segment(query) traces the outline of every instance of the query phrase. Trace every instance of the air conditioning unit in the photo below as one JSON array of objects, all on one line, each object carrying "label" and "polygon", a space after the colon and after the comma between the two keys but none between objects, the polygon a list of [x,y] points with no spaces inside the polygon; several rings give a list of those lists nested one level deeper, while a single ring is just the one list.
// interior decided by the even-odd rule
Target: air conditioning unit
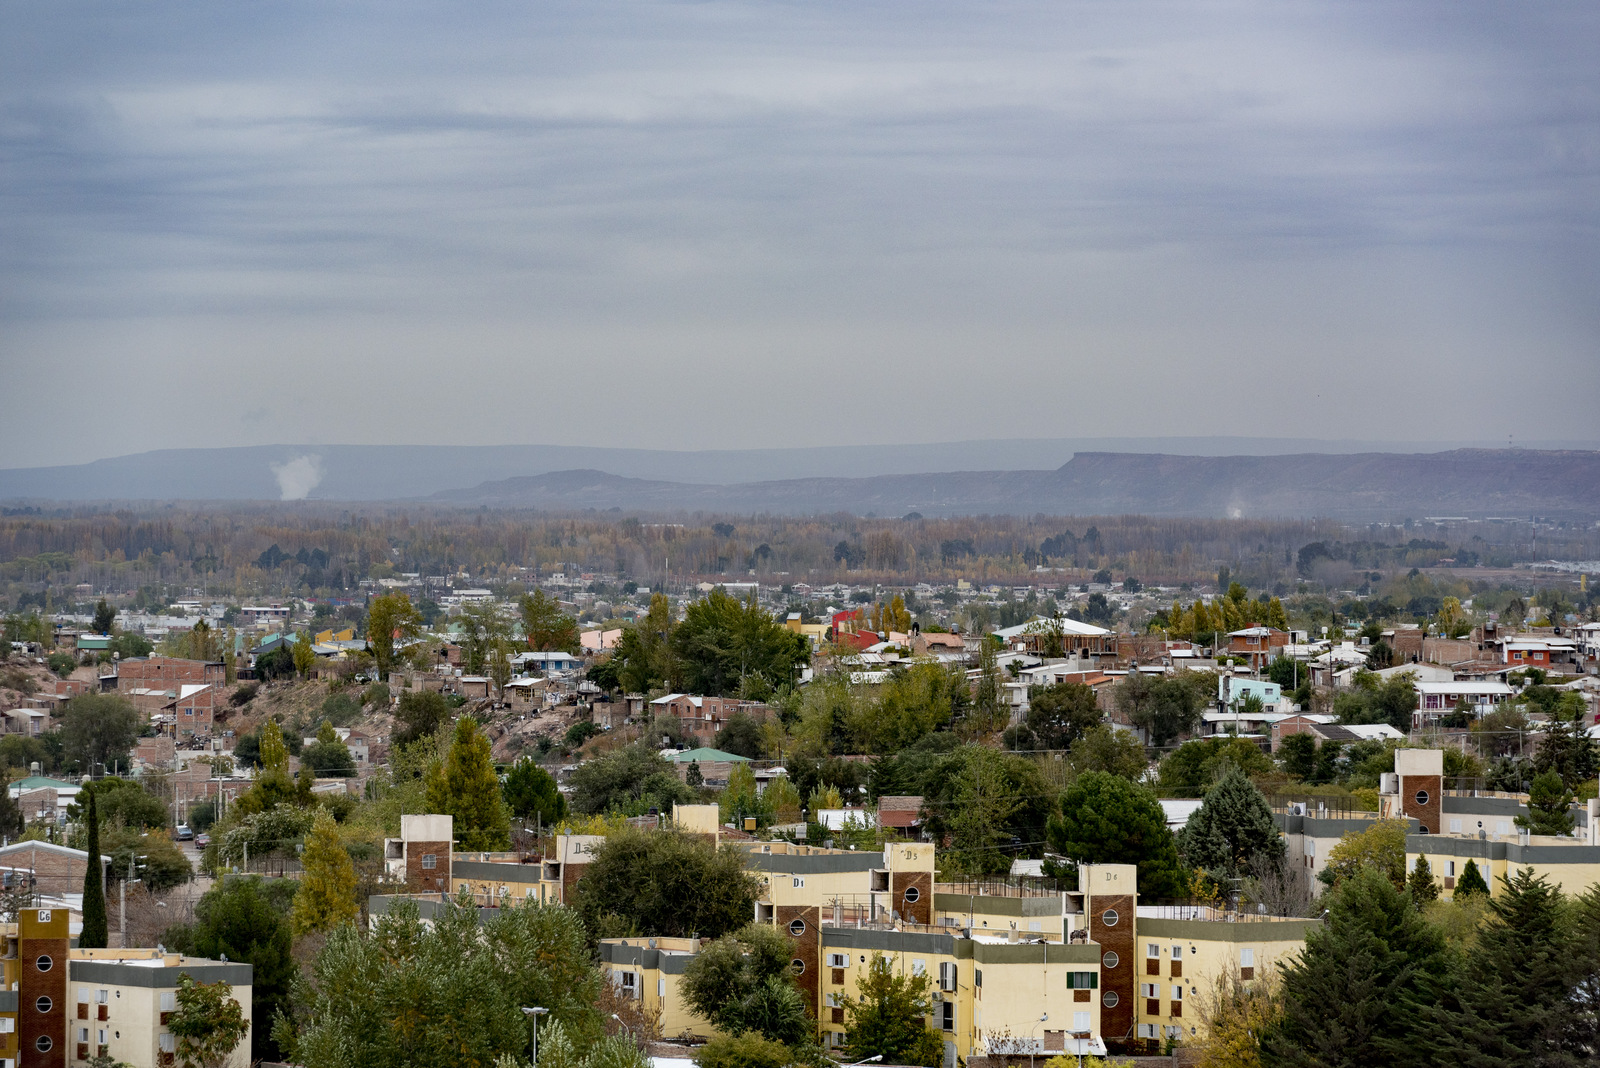
[{"label": "air conditioning unit", "polygon": [[1390,773],[1380,773],[1380,793],[1384,794],[1395,795],[1400,792],[1399,774],[1391,772]]},{"label": "air conditioning unit", "polygon": [[935,990],[932,994],[932,1001],[935,1003],[942,1003],[944,999],[942,992]]}]

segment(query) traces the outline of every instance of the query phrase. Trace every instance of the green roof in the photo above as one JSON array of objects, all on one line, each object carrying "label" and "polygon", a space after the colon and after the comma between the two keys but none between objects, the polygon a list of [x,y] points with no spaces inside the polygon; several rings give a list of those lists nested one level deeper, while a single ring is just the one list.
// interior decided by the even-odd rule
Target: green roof
[{"label": "green roof", "polygon": [[52,788],[59,790],[64,789],[79,789],[82,784],[41,776],[31,776],[9,783],[10,787],[25,790]]},{"label": "green roof", "polygon": [[674,754],[670,759],[677,763],[711,761],[750,762],[750,758],[729,753],[717,749],[706,747],[702,747]]}]

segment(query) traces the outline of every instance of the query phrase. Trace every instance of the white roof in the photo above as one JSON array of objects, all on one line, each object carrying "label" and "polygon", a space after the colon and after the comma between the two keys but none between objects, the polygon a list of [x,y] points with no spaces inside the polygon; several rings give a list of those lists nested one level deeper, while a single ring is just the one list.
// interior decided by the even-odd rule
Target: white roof
[{"label": "white roof", "polygon": [[1363,725],[1345,725],[1345,729],[1365,740],[1377,740],[1400,739],[1406,738],[1405,734],[1388,724],[1365,724]]},{"label": "white roof", "polygon": [[1161,799],[1159,802],[1163,810],[1169,829],[1176,829],[1184,827],[1192,815],[1203,803],[1203,799]]},{"label": "white roof", "polygon": [[697,708],[702,707],[703,703],[703,699],[701,696],[678,693],[671,693],[663,696],[652,701],[651,705],[662,705],[670,703],[680,699],[685,699],[692,705]]},{"label": "white roof", "polygon": [[184,684],[180,686],[179,695],[180,698],[186,698],[194,694],[209,688],[210,684]]},{"label": "white roof", "polygon": [[1272,634],[1272,628],[1261,626],[1257,626],[1229,632],[1229,637],[1242,636],[1266,636]]},{"label": "white roof", "polygon": [[[1013,627],[999,629],[992,633],[1003,641],[1008,639],[1026,634],[1038,634],[1050,630],[1052,621],[1042,617],[1036,617],[1024,623]],[[1053,622],[1063,635],[1092,636],[1102,636],[1110,634],[1109,630],[1080,621],[1058,616]]]},{"label": "white roof", "polygon": [[1434,682],[1426,681],[1413,683],[1420,694],[1436,694],[1440,695],[1457,694],[1510,695],[1515,691],[1504,682],[1494,681],[1463,681]]}]

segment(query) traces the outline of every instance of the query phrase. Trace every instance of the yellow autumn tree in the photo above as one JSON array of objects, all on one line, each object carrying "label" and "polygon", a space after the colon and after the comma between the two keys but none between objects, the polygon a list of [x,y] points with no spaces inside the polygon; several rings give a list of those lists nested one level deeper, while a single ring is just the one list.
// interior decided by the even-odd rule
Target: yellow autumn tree
[{"label": "yellow autumn tree", "polygon": [[1262,1068],[1260,1038],[1277,1018],[1279,1011],[1271,976],[1248,983],[1243,982],[1236,969],[1232,974],[1219,975],[1212,990],[1203,998],[1200,1010],[1206,1036],[1200,1043],[1199,1068]]},{"label": "yellow autumn tree", "polygon": [[302,857],[304,872],[293,906],[292,923],[296,936],[327,930],[355,921],[360,911],[356,898],[357,879],[352,862],[340,839],[334,819],[326,809],[320,809],[307,839]]},{"label": "yellow autumn tree", "polygon": [[1286,631],[1289,627],[1286,612],[1280,599],[1274,595],[1267,606],[1266,625],[1279,630]]}]

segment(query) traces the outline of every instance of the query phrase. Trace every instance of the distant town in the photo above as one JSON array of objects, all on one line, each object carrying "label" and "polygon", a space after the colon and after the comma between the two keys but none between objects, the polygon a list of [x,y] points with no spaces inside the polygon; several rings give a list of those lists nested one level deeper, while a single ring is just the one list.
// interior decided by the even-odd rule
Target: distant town
[{"label": "distant town", "polygon": [[435,1050],[433,1063],[755,1068],[871,1062],[944,1068],[1091,1064],[1425,1064],[1455,1048],[1561,1064],[1551,1051],[1596,1049],[1580,999],[1600,980],[1600,570],[1599,530],[1580,521],[1422,517],[1352,528],[1325,521],[570,514],[302,505],[6,511],[0,523],[3,891],[9,945],[0,1000],[0,1064],[389,1064],[400,1047]]}]

